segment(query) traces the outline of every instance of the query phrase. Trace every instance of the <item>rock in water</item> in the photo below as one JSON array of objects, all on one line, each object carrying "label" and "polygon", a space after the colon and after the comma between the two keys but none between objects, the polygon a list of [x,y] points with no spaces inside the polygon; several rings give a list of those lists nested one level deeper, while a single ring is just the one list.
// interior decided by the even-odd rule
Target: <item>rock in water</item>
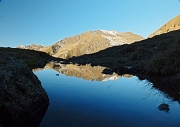
[{"label": "rock in water", "polygon": [[109,75],[113,74],[113,70],[111,69],[105,68],[107,69],[105,69],[101,72],[104,74],[111,74]]},{"label": "rock in water", "polygon": [[163,103],[159,105],[158,108],[158,109],[162,111],[169,112],[170,110],[169,105],[164,103]]},{"label": "rock in water", "polygon": [[[33,116],[36,116],[36,112],[40,112],[42,114],[46,112],[49,101],[48,96],[45,90],[42,88],[41,83],[31,70],[22,60],[18,60],[15,56],[16,55],[10,55],[3,53],[0,52],[0,121],[3,126],[14,127],[24,127],[22,126],[31,127],[38,127],[42,118],[37,118],[36,120],[37,125],[32,125],[30,124],[35,123],[31,121],[28,125],[24,124],[30,119],[32,120]],[[43,108],[40,107],[46,107],[44,111],[43,113],[39,110]],[[42,115],[38,115],[42,117],[44,116]],[[37,119],[40,119],[38,123]]]}]

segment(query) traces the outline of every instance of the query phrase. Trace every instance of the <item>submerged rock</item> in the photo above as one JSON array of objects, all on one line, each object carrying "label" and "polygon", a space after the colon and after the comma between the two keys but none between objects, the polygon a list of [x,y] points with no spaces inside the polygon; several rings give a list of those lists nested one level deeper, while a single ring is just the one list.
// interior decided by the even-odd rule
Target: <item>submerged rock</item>
[{"label": "submerged rock", "polygon": [[[43,108],[43,113],[41,111],[41,114],[46,114],[45,113],[47,109],[47,106],[49,103],[48,95],[47,95],[46,91],[42,88],[41,83],[31,70],[22,60],[18,60],[15,56],[9,56],[8,54],[2,53],[0,51],[0,121],[3,126],[12,127],[22,127],[26,125],[26,126],[30,127],[30,126],[33,122],[29,122],[30,124],[25,125],[25,121],[28,121],[29,118],[33,119],[33,115],[34,117],[37,111],[38,112],[46,105],[45,111]],[[31,127],[38,127],[43,116],[43,115],[40,116],[42,117],[37,119],[41,120],[38,123],[36,118],[33,120],[36,120],[37,125],[32,125]]]},{"label": "submerged rock", "polygon": [[164,103],[163,103],[159,105],[158,108],[158,109],[162,111],[169,112],[170,110],[169,105]]}]

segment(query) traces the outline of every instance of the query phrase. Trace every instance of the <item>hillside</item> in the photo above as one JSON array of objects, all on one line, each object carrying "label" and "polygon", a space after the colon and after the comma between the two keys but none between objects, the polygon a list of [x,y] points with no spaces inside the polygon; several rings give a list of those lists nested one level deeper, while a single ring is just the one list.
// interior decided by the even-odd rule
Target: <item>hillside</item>
[{"label": "hillside", "polygon": [[[0,47],[0,54],[1,52],[9,55],[12,57],[23,60],[30,68],[31,66],[31,69],[42,67],[43,67],[47,64],[46,63],[52,60],[61,60],[63,59],[55,58],[44,52],[37,51],[25,49],[11,48]],[[6,61],[5,61],[0,58],[0,65],[2,64],[6,64]]]},{"label": "hillside", "polygon": [[18,48],[28,49],[40,51],[43,51],[55,57],[63,58],[66,59],[70,58],[74,56],[79,56],[85,54],[91,54],[107,48],[109,47],[121,45],[126,44],[130,44],[136,41],[139,41],[143,39],[141,36],[134,34],[130,32],[125,33],[121,33],[114,31],[98,30],[96,31],[90,31],[83,33],[79,35],[74,36],[65,38],[66,39],[61,40],[54,44],[50,46],[46,47],[33,44],[34,45],[28,46],[19,46]]},{"label": "hillside", "polygon": [[91,64],[91,66],[103,66],[107,68],[120,75],[127,74],[137,75],[141,79],[146,79],[153,83],[153,86],[167,93],[171,96],[176,100],[179,99],[180,103],[180,95],[179,97],[180,89],[179,81],[180,73],[180,30],[176,30],[178,31],[174,31],[156,36],[151,38],[134,43],[130,44],[126,44],[121,46],[114,46],[100,51],[96,53],[83,55],[82,56],[70,58],[67,63],[78,64],[83,66],[87,64]]},{"label": "hillside", "polygon": [[[178,73],[180,69],[179,66],[178,67],[173,69],[173,64],[174,66],[176,62],[178,62],[179,58],[178,54],[180,51],[180,30],[176,30],[178,31],[173,31],[168,33],[156,36],[155,37],[140,41],[135,43],[129,44],[125,44],[121,46],[114,46],[100,51],[96,53],[91,54],[87,54],[77,57],[70,58],[69,61],[76,63],[84,64],[84,63],[88,64],[89,63],[97,65],[100,65],[112,68],[115,68],[125,66],[131,66],[131,69],[138,69],[138,71],[144,71],[155,74],[162,75],[171,74],[176,73],[172,70],[176,69]],[[166,68],[170,70],[166,72],[162,70]]]},{"label": "hillside", "polygon": [[179,30],[180,28],[180,15],[178,15],[178,16],[169,21],[160,28],[150,35],[148,36],[150,37],[154,37],[152,36],[158,35],[172,31],[177,30]]}]

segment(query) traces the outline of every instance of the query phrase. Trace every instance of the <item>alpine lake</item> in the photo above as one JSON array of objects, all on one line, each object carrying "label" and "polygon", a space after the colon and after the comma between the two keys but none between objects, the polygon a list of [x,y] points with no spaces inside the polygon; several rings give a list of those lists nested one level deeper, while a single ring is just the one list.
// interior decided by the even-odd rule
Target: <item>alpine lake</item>
[{"label": "alpine lake", "polygon": [[92,67],[89,65],[81,66],[68,64],[66,65],[58,65],[52,62],[46,65],[45,68],[37,69],[33,70],[41,82],[43,87],[48,94],[50,101],[48,108],[40,124],[40,127],[180,127],[180,104],[176,101],[175,101],[166,94],[153,87],[153,84],[147,80],[141,80],[137,77],[129,74],[126,74],[121,76],[114,73],[110,75],[101,73],[105,67],[97,66]]}]

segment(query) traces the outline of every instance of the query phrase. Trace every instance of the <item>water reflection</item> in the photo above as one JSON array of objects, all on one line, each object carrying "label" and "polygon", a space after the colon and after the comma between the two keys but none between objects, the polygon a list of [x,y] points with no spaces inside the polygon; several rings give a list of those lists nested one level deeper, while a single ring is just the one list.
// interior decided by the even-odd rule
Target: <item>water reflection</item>
[{"label": "water reflection", "polygon": [[146,80],[139,80],[137,76],[128,75],[120,76],[115,73],[111,75],[105,75],[101,73],[104,69],[104,67],[96,66],[92,67],[88,65],[84,66],[80,66],[71,64],[64,65],[57,63],[50,63],[46,65],[45,70],[41,71],[34,70],[36,74],[42,82],[43,86],[47,91],[51,102],[50,106],[41,124],[41,127],[47,127],[51,126],[56,127],[62,126],[75,127],[83,126],[84,127],[93,127],[91,126],[105,127],[114,126],[112,127],[127,126],[179,126],[180,109],[177,101],[172,100],[168,95],[154,87],[152,83],[151,83]]},{"label": "water reflection", "polygon": [[[78,78],[82,78],[86,80],[95,81],[101,81],[116,80],[123,77],[130,78],[134,76],[131,74],[125,74],[119,75],[118,71],[111,74],[111,75],[101,73],[106,69],[106,67],[100,66],[93,66],[93,67],[89,64],[84,65],[72,64],[61,64],[61,62],[59,62],[53,61],[55,62],[51,62],[47,63],[45,67],[43,68],[34,69],[33,71],[35,72],[39,70],[48,69],[52,69],[58,72],[56,75],[59,75],[59,73],[64,74],[67,76],[74,76]],[[156,76],[154,77],[148,77],[148,80],[152,81],[153,83],[154,84],[150,83],[150,85],[153,85],[152,89],[156,89],[160,92],[167,98],[171,99],[173,101],[178,101],[180,104],[180,92],[176,92],[178,91],[173,88],[175,87],[167,87],[162,84],[164,83],[159,82],[158,77]],[[144,80],[144,76],[141,76],[140,80]],[[111,85],[108,87],[109,88]]]},{"label": "water reflection", "polygon": [[[130,78],[134,75],[126,74],[125,74],[121,76],[115,73],[114,73],[110,75],[104,74],[102,73],[103,71],[106,67],[98,66],[93,66],[93,67],[89,64],[84,65],[82,66],[71,64],[63,64],[55,62],[49,62],[49,64],[48,62],[44,68],[33,69],[34,72],[45,69],[52,69],[58,72],[59,73],[64,74],[68,76],[74,76],[78,78],[82,78],[86,80],[95,81],[102,81],[115,80],[122,77]],[[57,76],[59,75],[57,74],[56,74]]]},{"label": "water reflection", "polygon": [[[106,67],[100,66],[93,66],[93,67],[89,64],[83,65],[73,64],[67,63],[69,64],[63,64],[60,62],[55,61],[51,62],[48,62],[44,68],[41,68],[33,69],[34,72],[45,69],[52,69],[58,72],[55,76],[59,76],[59,72],[60,74],[64,74],[67,76],[73,76],[87,80],[94,81],[101,81],[116,80],[123,77],[127,78],[131,78],[134,76],[131,74],[125,74],[119,75],[118,70],[116,73],[114,72],[111,74],[105,74],[101,73],[106,69]],[[156,89],[162,94],[167,98],[171,99],[173,101],[178,101],[179,105],[180,103],[180,92],[176,92],[178,91],[170,87],[166,88],[161,82],[157,82],[159,81],[157,76],[155,77],[148,77],[150,81],[153,81],[154,83],[147,82],[147,85],[149,85],[153,87],[150,89]],[[144,80],[144,76],[141,76],[142,77],[138,79],[140,80]],[[110,88],[112,86],[110,85],[106,88]]]}]

